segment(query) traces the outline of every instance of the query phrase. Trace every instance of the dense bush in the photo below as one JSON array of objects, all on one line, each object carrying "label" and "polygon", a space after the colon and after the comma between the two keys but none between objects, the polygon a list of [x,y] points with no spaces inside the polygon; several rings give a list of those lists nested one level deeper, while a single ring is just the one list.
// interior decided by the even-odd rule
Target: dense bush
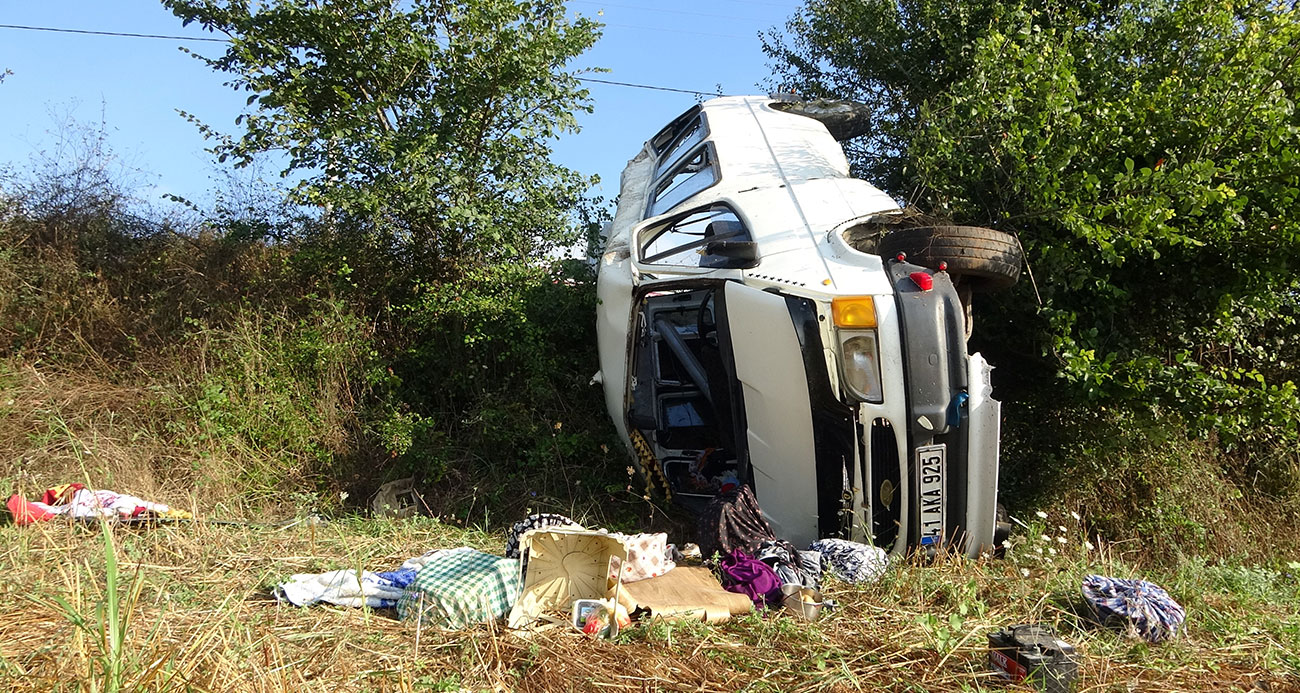
[{"label": "dense bush", "polygon": [[[316,492],[328,499],[347,489],[357,501],[386,479],[414,474],[448,510],[474,497],[492,499],[496,508],[544,504],[568,495],[571,481],[583,479],[599,494],[601,473],[624,466],[610,463],[611,434],[590,378],[597,368],[594,351],[594,272],[578,260],[482,265],[457,282],[424,280],[406,289],[403,304],[387,303],[352,280],[362,268],[317,240],[317,221],[303,217],[277,224],[287,234],[278,243],[247,232],[252,221],[224,206],[186,219],[164,218],[106,179],[91,184],[66,166],[8,180],[0,199],[0,358],[12,368],[33,367],[45,378],[98,379],[97,400],[121,387],[115,418],[137,427],[128,437],[141,449],[170,449],[150,456],[181,461],[158,471],[162,480],[201,487],[209,498],[284,499],[286,492]],[[77,447],[108,438],[101,409],[91,417],[70,399],[48,431],[13,449],[13,463],[54,435]],[[44,206],[36,191],[79,186],[63,207]],[[19,402],[9,413],[15,434],[29,404]]]},{"label": "dense bush", "polygon": [[[101,373],[151,386],[160,435],[191,462],[180,474],[223,495],[265,498],[301,490],[362,501],[383,480],[414,475],[441,512],[486,498],[494,508],[553,505],[586,483],[594,503],[604,502],[602,475],[626,465],[610,463],[611,432],[594,388],[594,273],[584,261],[561,259],[601,222],[599,206],[581,198],[588,180],[549,161],[551,137],[574,126],[574,112],[589,108],[585,92],[563,66],[596,39],[592,22],[566,19],[562,6],[494,0],[456,5],[357,0],[327,5],[285,0],[253,8],[237,3],[167,3],[179,16],[232,37],[229,50],[208,64],[233,74],[232,85],[253,92],[242,137],[229,137],[204,126],[218,157],[246,166],[267,150],[288,150],[287,169],[300,183],[282,200],[233,187],[204,207],[183,200],[187,213],[166,219],[126,195],[119,178],[80,174],[106,170],[101,151],[84,167],[53,166],[7,184],[0,276],[14,277],[15,292],[0,294],[0,355],[58,370],[95,358]],[[42,203],[45,189],[72,196],[61,208]],[[355,19],[359,34],[338,33],[339,14]],[[75,224],[61,222],[64,206],[78,216]]]},{"label": "dense bush", "polygon": [[[935,213],[1016,233],[1024,246],[1032,276],[1008,293],[980,304],[976,341],[995,356],[1004,396],[1045,402],[1022,409],[1029,426],[1057,434],[1060,440],[1100,435],[1108,426],[1147,421],[1154,440],[1180,431],[1217,449],[1229,478],[1251,491],[1283,496],[1296,491],[1300,358],[1295,338],[1300,292],[1293,268],[1300,251],[1300,115],[1294,106],[1300,74],[1300,14],[1293,6],[1253,0],[1226,3],[1191,0],[1130,3],[854,1],[812,0],[766,46],[785,85],[810,95],[860,99],[875,109],[874,129],[849,147],[857,170],[900,198]],[[1105,425],[1069,415],[1080,408],[1127,411]],[[1009,458],[1011,476],[1042,462],[1040,447]],[[1147,449],[1147,464],[1176,463],[1178,458]]]}]

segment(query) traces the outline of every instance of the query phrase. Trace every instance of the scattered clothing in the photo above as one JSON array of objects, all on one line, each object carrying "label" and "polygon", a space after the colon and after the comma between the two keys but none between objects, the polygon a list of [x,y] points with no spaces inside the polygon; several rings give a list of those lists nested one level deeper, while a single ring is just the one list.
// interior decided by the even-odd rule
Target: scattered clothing
[{"label": "scattered clothing", "polygon": [[420,568],[429,563],[445,556],[474,550],[467,547],[430,551],[422,556],[409,559],[394,571],[380,572],[362,571],[360,575],[354,570],[337,570],[314,574],[296,574],[273,589],[273,595],[280,601],[286,601],[298,607],[311,606],[323,602],[347,607],[394,608],[406,589],[413,583]]},{"label": "scattered clothing", "polygon": [[409,586],[397,603],[398,616],[405,620],[418,620],[422,623],[449,629],[459,629],[500,619],[509,611],[519,596],[520,561],[471,550],[450,553],[427,563],[418,571],[414,583]]},{"label": "scattered clothing", "polygon": [[14,519],[15,524],[22,526],[63,516],[84,519],[122,519],[148,516],[181,519],[189,519],[193,516],[184,510],[174,510],[164,504],[149,501],[130,495],[107,490],[91,490],[80,484],[73,483],[59,486],[46,490],[39,501],[29,501],[19,495],[12,495],[7,502],[7,506]]},{"label": "scattered clothing", "polygon": [[323,602],[349,607],[394,608],[408,586],[415,580],[417,570],[400,570],[380,573],[363,571],[359,576],[356,570],[337,570],[316,574],[295,574],[286,582],[276,586],[273,593],[277,600],[289,602],[295,606],[304,607]]},{"label": "scattered clothing", "polygon": [[624,583],[628,583],[660,576],[677,566],[671,557],[673,549],[668,546],[666,533],[645,533],[632,535],[614,534],[610,535],[622,540],[627,549],[627,561],[621,561],[617,556],[611,559],[610,579],[617,579]]},{"label": "scattered clothing", "polygon": [[698,561],[702,560],[702,553],[699,546],[694,543],[686,543],[679,548],[674,544],[669,544],[668,548],[669,552],[669,556],[674,562],[679,563],[687,561]]},{"label": "scattered clothing", "polygon": [[716,554],[725,555],[739,548],[752,556],[763,542],[777,539],[764,516],[752,491],[747,485],[743,485],[733,493],[718,495],[711,501],[699,518],[698,533],[700,548],[706,559]]},{"label": "scattered clothing", "polygon": [[1165,590],[1148,581],[1120,579],[1097,575],[1089,575],[1082,581],[1082,595],[1093,611],[1096,620],[1104,626],[1120,625],[1130,628],[1148,642],[1157,643],[1171,639],[1177,635],[1184,626],[1186,611]]},{"label": "scattered clothing", "polygon": [[843,539],[831,538],[815,541],[809,546],[810,550],[820,552],[823,566],[849,583],[864,583],[877,581],[884,573],[888,566],[888,555],[883,549],[866,544]]},{"label": "scattered clothing", "polygon": [[755,557],[772,567],[785,585],[792,585],[819,590],[822,571],[822,556],[820,552],[812,550],[800,551],[787,541],[781,540],[764,541],[760,546]]},{"label": "scattered clothing", "polygon": [[735,549],[721,559],[720,566],[724,587],[727,591],[744,594],[750,598],[756,607],[771,606],[780,606],[783,598],[781,579],[770,566],[739,549]]},{"label": "scattered clothing", "polygon": [[506,558],[520,558],[520,539],[523,534],[529,531],[549,527],[564,527],[580,529],[585,529],[572,519],[556,513],[541,513],[530,515],[513,525],[507,533],[507,540],[504,554]]}]

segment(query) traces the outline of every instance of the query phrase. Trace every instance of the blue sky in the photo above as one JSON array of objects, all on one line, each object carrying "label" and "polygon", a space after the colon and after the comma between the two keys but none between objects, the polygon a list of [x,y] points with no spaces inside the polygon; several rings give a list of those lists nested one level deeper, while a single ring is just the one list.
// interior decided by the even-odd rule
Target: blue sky
[{"label": "blue sky", "polygon": [[[0,68],[14,72],[0,86],[0,163],[22,169],[35,152],[54,152],[68,121],[106,130],[109,147],[125,165],[142,173],[142,194],[151,199],[168,192],[201,201],[221,182],[221,168],[210,159],[199,131],[176,112],[183,109],[222,131],[237,132],[233,123],[246,98],[223,85],[223,78],[177,48],[183,45],[205,55],[218,55],[221,44],[0,29]],[[770,71],[756,34],[779,25],[801,4],[795,0],[741,1],[569,0],[569,9],[605,22],[604,36],[592,51],[580,58],[577,67],[606,68],[611,72],[591,76],[601,79],[685,89],[741,94],[758,92]],[[580,171],[602,177],[599,193],[611,199],[617,192],[618,176],[624,164],[657,129],[696,101],[692,95],[589,83],[596,111],[581,118],[583,130],[556,143],[556,160]],[[38,3],[0,0],[0,24],[132,33],[209,36],[196,27],[184,27],[158,2],[139,0],[53,0]]]}]

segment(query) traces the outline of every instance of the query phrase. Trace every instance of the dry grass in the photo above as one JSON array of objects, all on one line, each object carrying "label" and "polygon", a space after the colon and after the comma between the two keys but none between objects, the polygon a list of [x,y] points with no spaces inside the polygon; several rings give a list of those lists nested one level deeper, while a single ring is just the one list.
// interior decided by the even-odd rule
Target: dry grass
[{"label": "dry grass", "polygon": [[[1017,537],[1009,559],[895,566],[880,584],[855,587],[831,581],[826,591],[841,607],[818,624],[800,624],[783,617],[753,616],[720,626],[647,624],[630,629],[616,642],[593,641],[564,628],[520,634],[484,627],[456,633],[417,629],[385,612],[326,607],[299,609],[275,603],[268,588],[293,573],[345,568],[388,569],[428,549],[468,544],[494,553],[503,549],[499,526],[489,532],[422,519],[399,522],[346,519],[320,526],[226,525],[202,522],[114,528],[118,605],[127,638],[113,655],[104,540],[98,528],[60,523],[0,530],[0,691],[411,691],[420,690],[959,691],[1003,688],[985,669],[985,638],[992,629],[1025,621],[1046,621],[1080,649],[1080,691],[1300,690],[1300,569],[1287,566],[1300,555],[1281,556],[1263,568],[1218,565],[1187,559],[1165,569],[1147,568],[1149,549],[1137,540],[1084,551],[1082,523],[1063,516],[1040,521]],[[276,513],[239,500],[236,488],[220,485],[221,469],[234,461],[202,457],[193,439],[178,443],[158,423],[180,417],[157,409],[156,390],[23,365],[0,371],[0,480],[5,491],[34,495],[51,484],[80,480],[193,509],[198,517],[276,519]],[[1089,572],[1154,579],[1188,606],[1191,630],[1178,642],[1154,647],[1091,626],[1074,612],[1079,580]],[[660,512],[645,529],[669,528],[675,541],[689,539]],[[575,495],[574,507],[590,505]]]},{"label": "dry grass", "polygon": [[157,408],[157,393],[146,387],[124,385],[64,370],[50,373],[29,365],[15,366],[13,371],[3,372],[4,364],[0,364],[0,475],[7,476],[18,492],[34,495],[54,484],[85,480],[89,476],[104,488],[129,488],[141,496],[173,495],[177,489],[193,486],[192,452],[178,449],[153,430],[160,417]]},{"label": "dry grass", "polygon": [[[235,526],[197,523],[114,528],[127,633],[122,690],[250,691],[457,690],[803,691],[896,690],[957,691],[998,687],[984,668],[984,639],[989,629],[1034,619],[1051,623],[1080,648],[1081,691],[1300,690],[1295,667],[1300,663],[1299,594],[1274,605],[1227,591],[1183,594],[1192,584],[1166,583],[1190,607],[1191,632],[1170,645],[1150,646],[1087,625],[1070,607],[1081,569],[1127,570],[1115,547],[1081,562],[1038,562],[1029,550],[1012,560],[952,561],[930,566],[898,565],[882,583],[858,588],[833,582],[826,591],[841,604],[830,617],[810,626],[782,617],[753,616],[720,626],[648,624],[627,631],[618,642],[596,642],[560,626],[540,633],[514,634],[486,627],[455,633],[416,629],[384,612],[327,607],[300,609],[274,603],[267,588],[288,574],[346,567],[387,569],[427,549],[465,544],[500,552],[500,536],[423,519],[395,522],[353,519],[313,527]],[[94,527],[54,523],[26,528],[0,526],[0,569],[7,575],[0,596],[0,687],[13,691],[107,690],[106,646],[96,619],[104,600],[105,562],[102,537]],[[946,643],[923,617],[963,612],[968,615]],[[90,621],[83,628],[72,622],[59,600]]]}]

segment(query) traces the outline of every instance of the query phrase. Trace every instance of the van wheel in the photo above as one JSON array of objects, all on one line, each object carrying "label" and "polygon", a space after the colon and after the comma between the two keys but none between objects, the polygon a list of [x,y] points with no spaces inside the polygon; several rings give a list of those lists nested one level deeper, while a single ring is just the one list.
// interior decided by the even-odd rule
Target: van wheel
[{"label": "van wheel", "polygon": [[946,263],[948,272],[968,285],[974,291],[984,292],[1008,288],[1017,282],[1023,262],[1023,254],[1015,235],[979,226],[940,226],[895,227],[880,239],[876,252],[883,257],[892,257],[901,252],[905,254],[908,262],[937,270],[941,263]]}]

